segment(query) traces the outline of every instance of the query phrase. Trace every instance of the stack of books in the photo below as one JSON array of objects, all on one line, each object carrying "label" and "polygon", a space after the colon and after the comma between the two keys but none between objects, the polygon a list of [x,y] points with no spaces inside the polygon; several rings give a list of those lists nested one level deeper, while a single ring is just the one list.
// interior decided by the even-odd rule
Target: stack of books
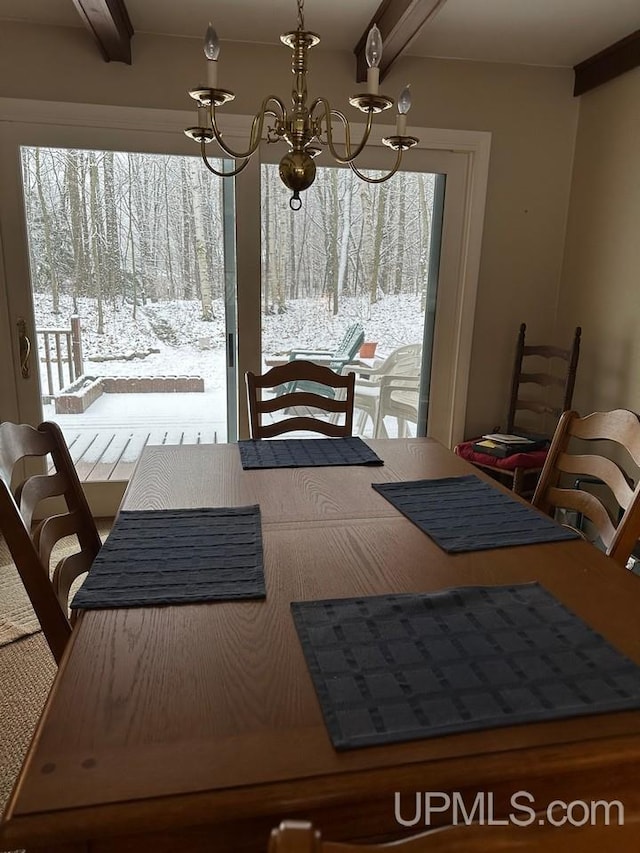
[{"label": "stack of books", "polygon": [[484,435],[477,441],[473,445],[473,450],[480,453],[499,458],[504,458],[517,453],[527,452],[546,448],[549,442],[544,439],[532,439],[524,436],[494,433]]}]

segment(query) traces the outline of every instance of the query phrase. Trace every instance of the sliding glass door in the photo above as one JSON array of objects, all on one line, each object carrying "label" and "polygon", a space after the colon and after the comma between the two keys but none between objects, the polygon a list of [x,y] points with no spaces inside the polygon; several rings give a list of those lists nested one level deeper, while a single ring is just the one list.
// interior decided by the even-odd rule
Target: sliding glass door
[{"label": "sliding glass door", "polygon": [[226,273],[223,182],[210,179],[197,159],[183,156],[116,151],[23,146],[21,158],[33,307],[32,369],[39,372],[43,417],[60,423],[82,480],[127,479],[144,445],[211,443],[227,440],[227,314],[235,315],[235,306],[227,304]]},{"label": "sliding glass door", "polygon": [[112,513],[143,447],[156,444],[196,444],[231,441],[237,438],[235,237],[234,180],[211,178],[197,157],[172,152],[187,146],[170,134],[157,134],[148,150],[149,136],[120,130],[25,126],[2,125],[2,233],[8,330],[13,360],[14,400],[7,382],[0,417],[34,423],[48,418],[61,426],[80,476],[98,513]]},{"label": "sliding glass door", "polygon": [[[452,179],[452,199],[448,200],[450,161],[418,152],[408,161],[415,170],[400,172],[386,183],[365,183],[348,169],[318,165],[315,183],[303,196],[302,210],[292,212],[288,203],[290,194],[279,180],[277,164],[261,165],[262,219],[261,223],[262,269],[261,305],[263,366],[267,367],[293,356],[324,360],[333,355],[332,367],[357,372],[355,430],[358,435],[381,437],[425,435],[428,428],[430,395],[437,321],[447,313],[438,310],[443,221],[447,200],[454,216],[461,184]],[[384,173],[370,168],[365,174],[375,180]]]}]

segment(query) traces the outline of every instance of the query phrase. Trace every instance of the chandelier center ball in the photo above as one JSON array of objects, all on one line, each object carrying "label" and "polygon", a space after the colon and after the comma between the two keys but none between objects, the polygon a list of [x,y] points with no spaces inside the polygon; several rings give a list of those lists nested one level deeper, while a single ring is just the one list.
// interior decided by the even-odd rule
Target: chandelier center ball
[{"label": "chandelier center ball", "polygon": [[279,174],[282,181],[290,190],[299,192],[308,188],[314,182],[316,174],[316,168],[315,164],[310,156],[304,152],[297,152],[293,151],[284,155],[279,164]]}]

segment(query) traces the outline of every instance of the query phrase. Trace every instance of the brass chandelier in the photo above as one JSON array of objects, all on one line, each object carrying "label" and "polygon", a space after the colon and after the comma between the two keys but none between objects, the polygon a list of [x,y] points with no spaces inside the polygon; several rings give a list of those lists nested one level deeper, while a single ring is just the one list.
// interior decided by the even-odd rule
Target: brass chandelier
[{"label": "brass chandelier", "polygon": [[[267,126],[266,139],[268,143],[284,141],[289,148],[279,163],[279,175],[286,187],[293,192],[289,204],[293,210],[299,210],[302,205],[299,192],[306,190],[315,181],[316,169],[313,159],[326,147],[339,165],[348,165],[359,178],[369,183],[381,183],[392,177],[399,169],[404,151],[417,144],[418,139],[406,134],[406,114],[411,106],[410,88],[405,87],[399,97],[396,133],[383,139],[384,144],[397,152],[395,162],[390,172],[382,177],[372,178],[359,171],[354,162],[366,146],[372,129],[373,115],[393,107],[394,100],[378,92],[379,64],[382,52],[382,41],[380,32],[375,23],[368,35],[365,53],[368,66],[367,91],[350,97],[349,103],[367,115],[363,137],[357,145],[352,146],[349,121],[341,111],[333,109],[326,98],[318,97],[307,106],[307,58],[309,49],[320,42],[320,36],[304,28],[304,0],[297,0],[298,25],[296,30],[281,35],[281,41],[292,49],[292,72],[295,76],[290,108],[275,94],[265,97],[257,114],[253,117],[247,150],[241,152],[235,151],[225,142],[217,124],[217,109],[236,97],[230,92],[217,86],[217,63],[220,50],[217,34],[210,23],[206,33],[204,50],[207,61],[207,85],[190,90],[189,95],[197,102],[198,126],[187,128],[185,134],[200,144],[202,158],[207,168],[218,177],[234,176],[243,170],[260,143],[267,118],[275,120]],[[232,171],[222,172],[215,169],[208,160],[205,146],[214,139],[227,156],[241,162]],[[340,154],[333,141],[333,121],[339,122],[344,129],[344,151]]]}]

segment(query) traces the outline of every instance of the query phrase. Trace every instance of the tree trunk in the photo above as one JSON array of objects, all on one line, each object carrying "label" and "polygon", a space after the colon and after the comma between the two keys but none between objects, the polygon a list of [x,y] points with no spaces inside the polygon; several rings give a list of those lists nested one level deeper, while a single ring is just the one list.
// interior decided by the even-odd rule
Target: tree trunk
[{"label": "tree trunk", "polygon": [[336,295],[338,303],[345,288],[345,284],[347,279],[349,254],[349,245],[352,225],[351,216],[353,196],[353,182],[349,180],[345,182],[345,190],[340,208],[341,225],[340,232],[340,248],[338,264]]},{"label": "tree trunk", "polygon": [[102,225],[101,212],[99,204],[99,176],[95,153],[90,151],[89,155],[90,201],[90,213],[92,228],[90,233],[93,268],[93,276],[95,281],[97,300],[97,334],[104,335],[103,296],[103,254],[101,250]]},{"label": "tree trunk", "polygon": [[194,258],[200,286],[201,312],[201,320],[209,322],[213,320],[212,297],[212,288],[210,272],[207,268],[207,254],[204,223],[203,218],[204,216],[201,189],[198,178],[192,176],[191,189],[191,196],[194,230]]},{"label": "tree trunk", "polygon": [[43,190],[43,180],[41,172],[41,165],[40,148],[35,148],[35,174],[36,184],[41,211],[43,233],[47,260],[49,271],[49,280],[51,288],[52,304],[52,310],[54,314],[60,314],[59,297],[59,286],[56,262],[53,252],[51,232],[51,224],[50,213],[47,206]]},{"label": "tree trunk", "polygon": [[123,280],[119,236],[118,218],[115,200],[114,154],[111,150],[104,153],[103,163],[104,199],[105,221],[105,250],[104,254],[106,262],[105,266],[106,290],[110,299],[115,306],[123,294]]},{"label": "tree trunk", "polygon": [[80,176],[78,165],[78,151],[72,150],[68,152],[66,174],[67,191],[69,202],[71,238],[74,259],[73,290],[72,294],[74,313],[78,313],[78,297],[81,292],[80,282],[85,282],[87,271],[87,262],[84,250],[82,205],[81,201]]}]

